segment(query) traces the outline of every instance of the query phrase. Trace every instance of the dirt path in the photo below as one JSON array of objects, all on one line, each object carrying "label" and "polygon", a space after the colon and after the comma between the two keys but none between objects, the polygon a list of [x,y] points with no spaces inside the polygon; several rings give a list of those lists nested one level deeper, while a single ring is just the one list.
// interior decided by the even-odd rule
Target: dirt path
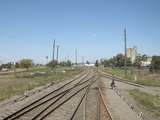
[{"label": "dirt path", "polygon": [[108,106],[110,111],[113,118],[113,120],[139,120],[137,113],[132,110],[128,104],[126,104],[123,100],[114,90],[110,89],[110,80],[106,78],[101,78],[101,84],[103,85],[103,89],[106,89],[106,93],[105,91],[106,97],[107,102],[106,100],[106,102]]}]

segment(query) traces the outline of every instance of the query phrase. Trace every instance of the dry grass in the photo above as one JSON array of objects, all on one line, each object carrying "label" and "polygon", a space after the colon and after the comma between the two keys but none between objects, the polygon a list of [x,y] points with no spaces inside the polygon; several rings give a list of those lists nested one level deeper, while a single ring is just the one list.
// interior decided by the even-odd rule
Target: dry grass
[{"label": "dry grass", "polygon": [[160,118],[160,96],[156,95],[154,95],[144,92],[142,92],[136,89],[132,90],[129,91],[129,92],[132,97],[133,95],[133,97],[137,103],[139,105],[144,107],[142,108],[144,108],[148,111],[152,112],[156,117]]},{"label": "dry grass", "polygon": [[[115,74],[115,75],[130,81],[133,82],[143,85],[150,86],[160,87],[160,74],[158,73],[151,73],[147,71],[142,71],[138,72],[133,69],[129,69],[127,72],[127,76],[124,75],[124,71],[123,69],[115,68],[114,69],[110,68],[105,68],[105,70],[104,71],[111,74]],[[136,81],[135,79],[135,75],[137,79]]]},{"label": "dry grass", "polygon": [[[67,69],[65,74],[61,72],[51,72],[51,70],[47,69],[35,69],[37,70],[32,70],[28,72],[24,72],[18,73],[17,72],[16,77],[14,73],[10,74],[2,75],[0,75],[0,101],[5,100],[3,99],[10,98],[12,96],[22,94],[28,89],[30,90],[38,86],[41,86],[46,84],[52,81],[54,81],[58,82],[58,81],[66,79],[75,75],[81,72],[79,69],[74,70],[70,69]],[[46,72],[44,73],[46,74],[38,74],[32,75],[29,73],[36,73],[36,71]]]}]

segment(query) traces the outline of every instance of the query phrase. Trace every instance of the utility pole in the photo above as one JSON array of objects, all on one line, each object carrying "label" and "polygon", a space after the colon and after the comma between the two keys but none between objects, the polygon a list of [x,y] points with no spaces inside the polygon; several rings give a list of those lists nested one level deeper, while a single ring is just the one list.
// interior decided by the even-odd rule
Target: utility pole
[{"label": "utility pole", "polygon": [[82,65],[84,65],[84,56],[82,56]]},{"label": "utility pole", "polygon": [[126,36],[126,27],[124,30],[124,44],[125,56],[125,61],[124,65],[125,73],[125,78],[127,75],[127,65],[126,67],[127,59],[127,49]]},{"label": "utility pole", "polygon": [[46,58],[46,64],[50,63],[48,61],[48,56],[44,57]]},{"label": "utility pole", "polygon": [[52,69],[55,65],[55,44],[56,44],[54,39],[53,48],[53,54],[52,58],[53,56],[52,60],[53,58],[52,63]]},{"label": "utility pole", "polygon": [[66,55],[64,60],[66,63],[67,59],[67,58]]},{"label": "utility pole", "polygon": [[57,59],[56,57],[57,61],[57,65],[58,64],[58,60],[59,54],[59,46],[57,44]]},{"label": "utility pole", "polygon": [[75,59],[76,59],[75,63],[77,66],[77,49],[75,49]]},{"label": "utility pole", "polygon": [[55,53],[55,41],[54,39],[53,48],[53,63],[55,59],[55,57],[54,59]]}]

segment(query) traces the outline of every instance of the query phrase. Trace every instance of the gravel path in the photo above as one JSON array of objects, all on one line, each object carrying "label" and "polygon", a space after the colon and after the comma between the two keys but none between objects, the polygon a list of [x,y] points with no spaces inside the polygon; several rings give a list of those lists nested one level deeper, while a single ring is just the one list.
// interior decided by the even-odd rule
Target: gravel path
[{"label": "gravel path", "polygon": [[142,107],[137,105],[136,101],[129,95],[129,90],[132,90],[137,89],[143,92],[144,92],[154,95],[160,95],[159,91],[158,93],[159,88],[157,87],[153,88],[153,87],[144,86],[142,87],[138,87],[131,85],[120,82],[116,82],[117,89],[119,93],[122,97],[125,102],[130,106],[134,107],[134,111],[138,114],[142,113],[142,114],[144,118],[144,120],[157,120],[157,118],[154,118],[154,117],[151,113],[147,111],[143,108]]},{"label": "gravel path", "polygon": [[103,77],[102,79],[101,77],[101,86],[103,86],[103,89],[106,89],[105,96],[106,94],[106,100],[107,100],[106,102],[108,106],[110,112],[112,116],[113,120],[139,120],[138,117],[138,116],[123,100],[114,90],[110,89],[110,82],[112,82],[108,79]]}]

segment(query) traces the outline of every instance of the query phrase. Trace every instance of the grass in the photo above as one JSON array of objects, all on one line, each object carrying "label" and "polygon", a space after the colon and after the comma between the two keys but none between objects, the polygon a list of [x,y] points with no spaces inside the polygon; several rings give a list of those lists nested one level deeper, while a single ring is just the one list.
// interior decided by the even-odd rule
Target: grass
[{"label": "grass", "polygon": [[[142,85],[151,86],[160,87],[160,81],[159,77],[160,79],[160,74],[156,73],[158,74],[154,74],[147,71],[143,71],[139,72],[135,71],[135,69],[131,69],[131,67],[128,71],[127,69],[127,76],[124,75],[124,69],[115,68],[111,69],[113,68],[105,68],[104,72],[111,74],[113,74],[120,77],[132,82],[134,82]],[[135,79],[135,75],[137,79],[136,81]]]},{"label": "grass", "polygon": [[149,94],[145,92],[142,92],[136,89],[132,90],[130,90],[129,93],[136,101],[138,105],[142,106],[148,111],[152,112],[155,116],[160,118],[160,96],[156,95]]},{"label": "grass", "polygon": [[[67,79],[76,75],[80,73],[81,71],[82,70],[78,69],[65,68],[66,73],[62,73],[59,69],[59,72],[51,71],[51,70],[47,68],[39,69],[36,68],[29,71],[25,72],[16,73],[16,75],[13,73],[5,75],[0,75],[0,101],[5,100],[3,99],[10,98],[12,96],[23,94],[27,89],[30,90],[36,87],[44,85],[52,81],[57,82],[61,81],[65,79]],[[42,72],[43,72],[43,74],[39,73]],[[30,74],[33,73],[35,74]]]}]

